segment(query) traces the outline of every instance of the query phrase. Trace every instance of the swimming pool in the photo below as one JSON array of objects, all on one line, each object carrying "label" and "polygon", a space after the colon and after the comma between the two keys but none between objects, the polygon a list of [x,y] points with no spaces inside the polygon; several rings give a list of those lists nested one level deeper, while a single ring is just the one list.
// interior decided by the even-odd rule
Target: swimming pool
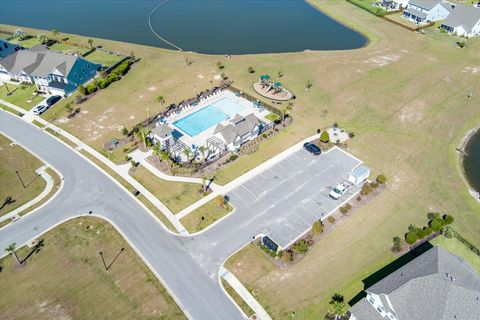
[{"label": "swimming pool", "polygon": [[220,122],[228,119],[232,117],[236,114],[242,112],[245,108],[241,105],[227,98],[224,98],[189,115],[172,123],[184,132],[193,137],[206,130],[214,126]]}]

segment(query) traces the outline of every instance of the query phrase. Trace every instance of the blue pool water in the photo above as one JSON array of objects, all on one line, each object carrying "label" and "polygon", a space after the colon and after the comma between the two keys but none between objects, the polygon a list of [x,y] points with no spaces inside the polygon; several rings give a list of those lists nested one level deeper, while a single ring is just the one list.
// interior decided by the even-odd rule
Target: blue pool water
[{"label": "blue pool water", "polygon": [[206,130],[214,126],[220,122],[230,118],[244,110],[244,107],[233,101],[227,98],[224,98],[187,116],[177,121],[173,122],[174,125],[190,136],[193,137]]}]

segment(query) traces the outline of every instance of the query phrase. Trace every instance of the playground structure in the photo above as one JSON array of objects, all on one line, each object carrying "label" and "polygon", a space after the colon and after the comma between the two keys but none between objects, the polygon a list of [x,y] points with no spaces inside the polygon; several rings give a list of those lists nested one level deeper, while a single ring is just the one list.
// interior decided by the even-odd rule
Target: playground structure
[{"label": "playground structure", "polygon": [[253,88],[256,92],[262,96],[272,100],[285,101],[289,100],[293,98],[293,94],[289,91],[284,88],[280,82],[276,81],[272,81],[270,75],[262,75],[259,81],[253,83]]}]

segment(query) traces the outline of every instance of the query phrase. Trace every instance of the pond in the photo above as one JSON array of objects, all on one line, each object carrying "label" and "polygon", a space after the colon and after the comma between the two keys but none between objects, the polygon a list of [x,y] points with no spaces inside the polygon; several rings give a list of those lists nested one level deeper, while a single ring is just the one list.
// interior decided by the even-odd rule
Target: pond
[{"label": "pond", "polygon": [[470,139],[467,144],[465,148],[465,155],[463,159],[463,163],[466,176],[471,186],[478,192],[480,192],[480,130],[477,131]]},{"label": "pond", "polygon": [[0,23],[50,30],[56,29],[62,32],[84,35],[172,49],[178,47],[186,51],[211,54],[242,54],[296,52],[306,50],[342,50],[359,48],[365,45],[367,40],[364,36],[334,20],[311,6],[303,0],[100,0],[1,0],[0,5]]}]

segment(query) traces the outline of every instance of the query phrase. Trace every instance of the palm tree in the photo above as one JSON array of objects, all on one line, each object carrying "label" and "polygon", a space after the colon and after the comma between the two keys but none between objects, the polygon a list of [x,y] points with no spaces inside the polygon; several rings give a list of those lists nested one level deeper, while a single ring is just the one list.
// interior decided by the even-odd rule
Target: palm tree
[{"label": "palm tree", "polygon": [[198,150],[201,154],[202,156],[202,160],[205,161],[206,159],[205,154],[206,150],[205,145],[204,147],[203,145],[199,147]]},{"label": "palm tree", "polygon": [[162,162],[166,163],[167,167],[168,167],[169,171],[171,171],[170,162],[170,153],[169,155],[168,151],[164,151],[160,153],[160,158]]},{"label": "palm tree", "polygon": [[305,86],[305,90],[308,91],[309,91],[309,90],[312,86],[313,84],[311,80],[309,78],[306,82]]},{"label": "palm tree", "polygon": [[52,34],[56,39],[58,42],[58,37],[60,34],[60,32],[56,29],[54,29],[50,32],[52,32]]},{"label": "palm tree", "polygon": [[9,90],[9,86],[8,88],[6,81],[4,84],[4,85],[7,91],[7,95],[11,95],[11,91]]},{"label": "palm tree", "polygon": [[330,306],[329,310],[329,314],[333,315],[335,319],[336,320],[345,315],[346,311],[346,305],[344,301],[344,297],[341,295],[337,293],[335,293],[332,297],[330,303],[329,301]]},{"label": "palm tree", "polygon": [[15,251],[16,249],[16,244],[17,243],[13,242],[6,248],[5,247],[5,251],[9,254],[11,254],[13,255],[15,260],[18,265],[20,265],[22,264],[19,259]]},{"label": "palm tree", "polygon": [[[156,102],[160,103],[162,107],[164,106],[165,102],[165,101],[164,97],[160,95],[161,96],[157,96],[156,98]],[[163,112],[163,107],[162,110]]]},{"label": "palm tree", "polygon": [[183,151],[184,155],[186,156],[188,161],[190,162],[190,158],[192,154],[191,150],[189,148],[185,148]]},{"label": "palm tree", "polygon": [[31,102],[31,100],[28,95],[27,90],[28,86],[24,84],[23,83],[20,87],[21,90],[23,90],[27,100],[27,102]]},{"label": "palm tree", "polygon": [[91,49],[93,46],[93,39],[89,38],[91,39],[87,39],[89,40],[87,41],[90,46]]},{"label": "palm tree", "polygon": [[152,150],[153,150],[153,154],[156,155],[158,161],[160,162],[160,158],[159,156],[161,151],[160,149],[160,145],[161,144],[158,143],[154,144]]}]

